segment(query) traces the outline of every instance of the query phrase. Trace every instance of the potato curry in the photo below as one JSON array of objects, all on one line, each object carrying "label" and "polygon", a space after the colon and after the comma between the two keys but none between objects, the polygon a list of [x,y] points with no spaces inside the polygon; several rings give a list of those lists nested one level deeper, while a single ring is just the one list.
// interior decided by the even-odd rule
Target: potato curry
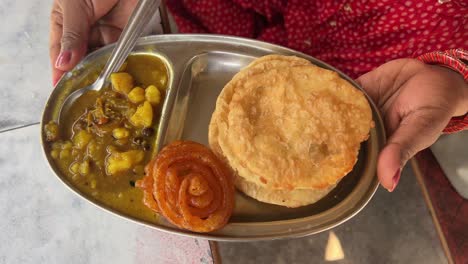
[{"label": "potato curry", "polygon": [[[93,196],[97,200],[108,206],[130,215],[150,221],[156,221],[155,213],[142,204],[142,191],[134,187],[136,181],[144,176],[144,166],[151,158],[154,146],[163,101],[167,85],[168,73],[164,64],[159,58],[149,55],[131,55],[119,71],[111,75],[109,85],[98,92],[89,92],[82,96],[74,105],[69,114],[68,123],[59,129],[58,125],[53,122],[45,125],[45,137],[49,144],[50,154],[59,168],[80,191]],[[85,82],[92,83],[96,77],[91,77]]]}]

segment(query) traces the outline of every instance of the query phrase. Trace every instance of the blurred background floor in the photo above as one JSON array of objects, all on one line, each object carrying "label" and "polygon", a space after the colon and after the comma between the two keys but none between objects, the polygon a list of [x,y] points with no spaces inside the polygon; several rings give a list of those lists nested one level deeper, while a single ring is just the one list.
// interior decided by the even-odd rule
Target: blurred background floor
[{"label": "blurred background floor", "polygon": [[[401,182],[395,191],[391,194],[381,187],[367,206],[356,216],[347,222],[332,230],[340,240],[344,253],[344,259],[330,263],[423,263],[427,264],[436,263],[448,263],[446,259],[429,213],[424,201],[421,191],[411,168],[407,167],[403,171]],[[237,263],[249,264],[266,263],[324,263],[325,248],[329,237],[329,231],[313,236],[295,239],[263,242],[239,243],[219,243],[219,250],[224,264]]]}]

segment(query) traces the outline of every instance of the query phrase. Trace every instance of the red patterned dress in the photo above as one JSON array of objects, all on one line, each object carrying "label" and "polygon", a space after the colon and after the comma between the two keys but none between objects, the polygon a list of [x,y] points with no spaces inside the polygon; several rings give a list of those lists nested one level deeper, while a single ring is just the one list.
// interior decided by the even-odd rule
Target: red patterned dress
[{"label": "red patterned dress", "polygon": [[[257,39],[285,46],[313,56],[334,66],[354,78],[371,70],[388,61],[399,58],[415,58],[419,56],[426,62],[444,64],[460,72],[468,79],[468,67],[466,67],[468,44],[468,0],[284,0],[167,0],[167,5],[181,33],[209,33],[231,35]],[[454,119],[444,132],[451,132],[459,131],[468,126],[468,115]],[[448,54],[463,54],[446,63]],[[443,51],[457,49],[457,52],[440,53],[436,51]]]}]

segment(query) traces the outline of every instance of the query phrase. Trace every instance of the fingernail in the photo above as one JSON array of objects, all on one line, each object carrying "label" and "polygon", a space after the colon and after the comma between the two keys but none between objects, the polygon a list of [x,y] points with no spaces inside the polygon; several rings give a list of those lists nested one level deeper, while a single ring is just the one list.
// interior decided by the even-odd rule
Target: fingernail
[{"label": "fingernail", "polygon": [[393,176],[392,180],[393,184],[391,189],[389,189],[389,192],[393,192],[395,189],[400,179],[401,173],[401,169],[398,169],[394,176]]},{"label": "fingernail", "polygon": [[61,51],[56,61],[55,67],[58,68],[69,63],[71,59],[71,52],[69,51]]}]

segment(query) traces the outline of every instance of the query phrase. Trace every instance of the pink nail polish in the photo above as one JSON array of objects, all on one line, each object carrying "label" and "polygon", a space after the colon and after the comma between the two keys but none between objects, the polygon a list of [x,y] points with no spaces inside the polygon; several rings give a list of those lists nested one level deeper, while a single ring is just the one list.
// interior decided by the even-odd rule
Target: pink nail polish
[{"label": "pink nail polish", "polygon": [[58,68],[69,63],[71,59],[71,55],[72,55],[70,51],[62,51],[59,55],[56,61],[55,66],[57,68]]},{"label": "pink nail polish", "polygon": [[401,169],[398,169],[394,176],[393,176],[392,180],[393,184],[391,190],[390,188],[389,192],[393,192],[395,189],[400,179],[401,173]]}]

